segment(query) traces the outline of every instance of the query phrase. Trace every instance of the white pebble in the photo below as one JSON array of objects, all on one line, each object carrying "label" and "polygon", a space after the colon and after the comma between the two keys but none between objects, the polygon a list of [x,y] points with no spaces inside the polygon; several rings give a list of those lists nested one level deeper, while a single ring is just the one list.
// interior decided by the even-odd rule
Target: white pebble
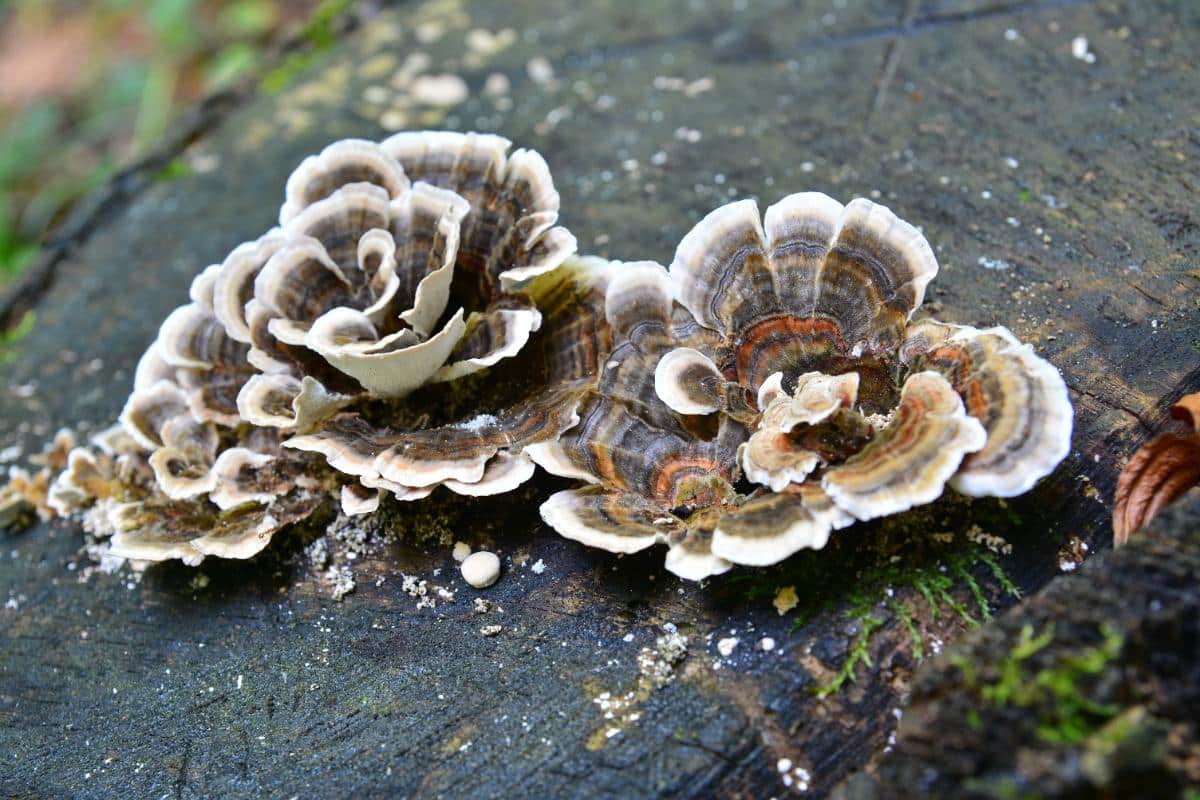
[{"label": "white pebble", "polygon": [[760,640],[759,645],[764,652],[769,652],[773,651],[776,645],[775,640],[770,637],[765,637]]},{"label": "white pebble", "polygon": [[1073,57],[1086,63],[1095,63],[1096,55],[1089,50],[1089,43],[1086,37],[1082,36],[1078,36],[1073,39],[1071,43],[1071,50]]},{"label": "white pebble", "polygon": [[453,547],[452,556],[456,562],[463,562],[471,553],[471,548],[469,544],[460,541],[456,541]]},{"label": "white pebble", "polygon": [[481,589],[493,585],[499,577],[501,564],[497,555],[488,551],[479,551],[468,556],[462,561],[461,570],[464,580],[474,588]]},{"label": "white pebble", "polygon": [[424,75],[415,78],[411,87],[411,94],[416,101],[425,105],[447,107],[457,105],[465,101],[469,95],[469,90],[467,84],[460,76],[450,74]]},{"label": "white pebble", "polygon": [[555,74],[554,68],[546,58],[542,56],[537,56],[529,61],[526,66],[527,73],[534,82],[540,84],[546,84],[554,80]]},{"label": "white pebble", "polygon": [[730,637],[718,640],[717,649],[722,657],[728,657],[733,651],[739,643],[739,639],[735,637]]}]

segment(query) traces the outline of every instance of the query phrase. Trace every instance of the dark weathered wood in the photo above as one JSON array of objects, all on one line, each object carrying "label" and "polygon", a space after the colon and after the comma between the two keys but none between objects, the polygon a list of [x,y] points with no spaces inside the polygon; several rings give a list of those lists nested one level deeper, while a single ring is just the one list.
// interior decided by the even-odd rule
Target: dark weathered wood
[{"label": "dark weathered wood", "polygon": [[[363,98],[415,51],[429,54],[433,71],[463,74],[472,96],[457,108],[409,113],[411,126],[494,129],[546,155],[582,250],[617,258],[669,261],[678,238],[705,213],[728,198],[756,195],[764,205],[792,191],[817,188],[843,199],[872,194],[926,231],[943,265],[929,295],[931,312],[948,321],[1007,325],[1064,370],[1078,414],[1074,453],[1032,494],[1006,503],[945,501],[924,512],[843,532],[829,549],[766,571],[737,571],[699,588],[661,571],[661,552],[621,560],[562,541],[539,523],[535,507],[557,483],[541,477],[516,496],[477,501],[440,497],[394,510],[392,527],[403,536],[356,563],[359,591],[337,604],[303,567],[301,531],[249,563],[153,567],[138,584],[126,576],[78,577],[80,533],[68,524],[42,525],[4,540],[0,585],[17,607],[0,609],[0,789],[13,794],[99,796],[316,795],[360,791],[417,796],[783,796],[779,758],[807,771],[809,792],[822,796],[884,748],[916,667],[915,640],[926,655],[980,617],[966,574],[997,608],[1012,602],[961,538],[974,524],[1014,545],[1002,568],[1029,594],[1057,573],[1057,553],[1073,535],[1101,550],[1109,538],[1107,504],[1121,459],[1157,426],[1178,394],[1197,390],[1197,203],[1194,3],[940,2],[829,6],[776,2],[698,9],[690,3],[434,3],[393,7],[340,42],[281,92],[248,101],[188,149],[196,174],[149,185],[81,232],[40,298],[36,327],[4,370],[0,404],[5,440],[33,449],[59,426],[107,425],[127,394],[135,361],[194,273],[273,223],[286,175],[301,157],[342,136],[381,136],[385,110]],[[671,622],[692,640],[673,682],[640,700],[641,718],[608,740],[596,696],[636,686],[636,657]],[[445,548],[410,541],[433,527],[505,555],[506,575],[486,593],[505,613],[478,616]],[[400,590],[400,571],[460,590],[455,601],[422,611]],[[929,587],[941,561],[962,612],[931,613],[917,586]],[[513,45],[467,59],[466,31],[516,29]],[[867,654],[841,690],[821,698],[868,625]],[[782,618],[770,604],[776,589],[794,584],[803,607]],[[509,108],[481,92],[492,72],[510,78]],[[554,83],[533,82],[527,66],[537,56],[554,66]],[[1087,36],[1095,64],[1071,57],[1073,37]],[[742,642],[727,660],[715,645],[735,629]],[[959,544],[933,545],[933,533],[955,531]],[[752,647],[764,635],[779,643],[769,655]],[[498,637],[481,636],[483,624],[503,624]],[[915,639],[898,614],[909,608]]]},{"label": "dark weathered wood", "polygon": [[1132,539],[1130,546],[1098,556],[1074,574],[1057,578],[1038,594],[983,629],[969,634],[917,676],[894,750],[873,769],[848,781],[841,798],[957,796],[988,797],[1176,797],[1187,786],[1200,786],[1200,671],[1200,499],[1199,495],[1170,509]]}]

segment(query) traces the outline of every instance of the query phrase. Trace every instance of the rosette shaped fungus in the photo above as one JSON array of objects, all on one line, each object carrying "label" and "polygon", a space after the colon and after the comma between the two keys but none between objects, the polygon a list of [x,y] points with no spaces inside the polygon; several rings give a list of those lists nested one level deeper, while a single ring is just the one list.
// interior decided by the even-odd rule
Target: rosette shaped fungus
[{"label": "rosette shaped fungus", "polygon": [[[311,512],[323,496],[338,492],[345,513],[367,513],[378,507],[380,488],[406,500],[424,497],[441,483],[462,494],[489,494],[512,489],[535,470],[525,446],[554,438],[577,421],[575,410],[610,342],[602,313],[605,265],[583,261],[554,272],[575,251],[575,238],[556,224],[559,200],[543,158],[494,135],[425,132],[398,135],[384,142],[341,140],[302,162],[288,180],[278,226],[195,278],[189,303],[170,314],[138,366],[134,390],[120,418],[138,453],[119,458],[81,449],[57,486],[62,507],[76,509],[103,496],[103,514],[93,514],[98,529],[113,532],[113,552],[140,559],[247,556],[261,548],[276,529]],[[472,391],[434,387],[491,368],[502,391],[487,391],[484,412],[456,417],[451,399]],[[335,470],[322,469],[310,452],[323,453]]]},{"label": "rosette shaped fungus", "polygon": [[[323,454],[335,470],[358,478],[364,488],[388,490],[400,499],[420,499],[440,485],[464,495],[489,495],[511,490],[532,476],[535,466],[528,449],[539,443],[552,442],[578,422],[576,407],[593,382],[612,339],[603,315],[604,292],[611,270],[607,261],[572,257],[559,269],[535,277],[525,286],[526,296],[539,307],[546,320],[519,354],[492,368],[486,376],[486,391],[465,415],[448,414],[448,419],[433,424],[422,418],[407,426],[402,413],[377,423],[354,411],[337,415],[316,431],[289,439],[285,446]],[[410,396],[408,409],[435,409],[446,406],[445,390],[434,386]],[[364,501],[358,494],[349,501],[356,508]]]},{"label": "rosette shaped fungus", "polygon": [[243,312],[254,348],[249,359],[265,373],[242,397],[243,416],[271,424],[301,392],[300,378],[313,378],[327,393],[365,393],[373,398],[400,399],[429,381],[446,381],[475,372],[517,353],[541,324],[541,314],[519,284],[559,266],[575,247],[574,238],[556,223],[559,201],[543,158],[528,149],[506,154],[511,143],[498,136],[433,132],[402,133],[382,143],[344,140],[305,160],[289,179],[280,219],[283,244],[257,276]]},{"label": "rosette shaped fungus", "polygon": [[[1002,328],[980,330],[930,321],[908,324],[938,266],[925,237],[883,207],[860,198],[845,206],[820,193],[791,195],[769,208],[761,221],[753,200],[730,204],[711,213],[685,237],[668,272],[648,263],[613,280],[608,311],[621,341],[608,365],[624,371],[618,393],[602,378],[597,425],[585,423],[564,438],[556,460],[602,486],[554,496],[543,510],[546,520],[566,536],[624,552],[636,548],[614,537],[640,530],[640,546],[660,540],[673,545],[667,566],[690,578],[723,570],[728,562],[769,565],[804,547],[823,548],[831,530],[933,501],[949,483],[967,495],[1011,496],[1025,491],[1057,465],[1069,450],[1072,414],[1064,383],[1056,370]],[[698,458],[719,444],[722,456],[698,469],[721,489],[679,491],[669,465]],[[688,455],[638,461],[672,436],[682,441],[673,448]],[[631,417],[652,427],[651,436],[620,445]],[[690,535],[692,558],[689,568],[676,569],[671,560]],[[650,508],[642,526],[623,523],[623,515]],[[594,457],[615,447],[632,455],[625,461]],[[678,502],[689,495],[702,502]]]},{"label": "rosette shaped fungus", "polygon": [[771,563],[780,540],[795,548],[823,546],[831,528],[849,521],[817,487],[800,486],[783,493],[749,497],[738,493],[737,449],[749,436],[743,424],[729,415],[707,418],[674,413],[654,392],[655,367],[665,353],[684,347],[709,349],[719,341],[673,301],[667,270],[651,261],[615,265],[606,300],[606,315],[614,333],[614,348],[604,364],[597,387],[581,404],[579,425],[567,431],[560,440],[528,448],[535,461],[551,473],[590,481],[593,486],[556,493],[540,509],[544,520],[563,535],[589,545],[624,553],[639,551],[657,543],[668,544],[667,569],[695,581],[728,570],[732,563]]}]

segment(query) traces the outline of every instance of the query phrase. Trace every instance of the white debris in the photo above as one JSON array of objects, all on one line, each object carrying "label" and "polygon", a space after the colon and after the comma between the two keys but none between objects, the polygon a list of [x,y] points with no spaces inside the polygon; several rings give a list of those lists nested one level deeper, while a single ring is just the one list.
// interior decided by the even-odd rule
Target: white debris
[{"label": "white debris", "polygon": [[500,97],[508,94],[511,87],[511,82],[507,75],[497,72],[489,75],[485,81],[483,88],[483,94],[488,97]]},{"label": "white debris", "polygon": [[414,80],[411,87],[411,93],[414,100],[424,105],[445,107],[458,105],[466,100],[469,95],[469,89],[465,81],[459,76],[452,74],[441,74],[439,75],[421,75]]},{"label": "white debris", "polygon": [[759,642],[759,648],[765,652],[770,652],[775,649],[776,643],[774,639],[770,637],[763,637]]},{"label": "white debris", "polygon": [[662,627],[669,632],[656,638],[654,648],[642,648],[637,657],[637,662],[640,675],[652,688],[658,688],[666,685],[674,679],[676,666],[686,655],[688,642],[687,637],[678,633],[672,623],[666,623]]},{"label": "white debris", "polygon": [[542,559],[538,559],[530,568],[533,573],[541,575],[545,571],[546,567],[545,563]]},{"label": "white debris", "polygon": [[537,56],[529,61],[526,66],[527,73],[532,80],[536,83],[544,85],[554,81],[555,73],[553,66],[544,56]]},{"label": "white debris", "polygon": [[720,639],[717,645],[717,649],[722,657],[729,657],[740,641],[736,636]]},{"label": "white debris", "polygon": [[472,552],[470,545],[464,542],[456,541],[453,547],[452,556],[456,562],[462,563]]},{"label": "white debris", "polygon": [[1091,64],[1095,63],[1096,57],[1094,53],[1090,51],[1088,39],[1083,36],[1076,36],[1071,43],[1071,52],[1073,57],[1086,63]]},{"label": "white debris", "polygon": [[488,551],[479,551],[467,557],[461,564],[461,570],[464,580],[474,588],[481,589],[493,585],[498,579],[500,572],[500,561],[497,555]]},{"label": "white debris", "polygon": [[1009,263],[1001,259],[994,259],[984,256],[980,256],[978,259],[978,264],[986,269],[993,270],[1006,270],[1010,268]]}]

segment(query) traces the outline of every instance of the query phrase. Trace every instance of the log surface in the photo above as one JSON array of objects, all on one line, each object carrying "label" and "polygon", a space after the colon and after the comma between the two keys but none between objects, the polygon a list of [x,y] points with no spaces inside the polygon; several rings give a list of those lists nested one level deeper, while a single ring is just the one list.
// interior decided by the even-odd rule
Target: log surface
[{"label": "log surface", "polygon": [[[918,548],[922,536],[979,529],[1013,545],[1001,569],[1028,596],[1052,580],[1073,537],[1095,553],[1109,546],[1109,499],[1122,459],[1161,424],[1177,396],[1200,389],[1199,142],[1195,3],[943,0],[845,3],[550,2],[533,4],[432,1],[391,5],[294,69],[294,59],[274,73],[266,90],[243,98],[161,154],[188,166],[158,180],[153,165],[56,246],[55,267],[20,298],[37,312],[35,327],[0,369],[0,445],[32,452],[60,426],[93,431],[112,422],[128,394],[136,360],[195,273],[274,224],[287,175],[302,157],[343,136],[382,138],[393,127],[495,130],[547,157],[562,197],[563,219],[587,253],[668,263],[682,234],[717,204],[752,195],[764,206],[793,191],[820,189],[842,200],[872,196],[924,230],[942,263],[927,310],[947,322],[1007,326],[1063,370],[1077,411],[1073,454],[1031,494],[1005,503],[944,500],[925,513],[841,532],[830,548],[764,571],[739,570],[697,587],[661,570],[662,551],[622,560],[560,539],[541,524],[535,508],[560,483],[540,476],[514,497],[432,499],[394,512],[399,538],[353,564],[358,591],[335,603],[301,557],[305,536],[283,537],[252,562],[153,566],[144,576],[88,574],[79,529],[59,521],[5,536],[0,579],[0,792],[17,796],[204,796],[695,797],[823,796],[885,751],[919,662],[992,612],[1014,603],[987,564],[959,549]],[[496,550],[506,559],[502,581],[479,596],[459,580],[447,546],[420,545],[403,534],[431,529]],[[669,685],[638,695],[637,657],[670,624],[690,639]],[[471,94],[452,108],[413,104],[403,64],[428,57],[428,73],[461,75]],[[402,588],[404,573],[456,590],[455,600],[424,610]],[[597,700],[633,691],[639,719],[614,727]],[[801,607],[780,616],[771,599],[780,587],[795,586]],[[937,603],[923,601],[936,573],[950,581]],[[1074,38],[1086,36],[1093,63],[1072,55]],[[475,614],[474,597],[491,599],[504,613]],[[852,680],[824,694],[850,658]],[[717,644],[739,639],[728,657]]]}]

